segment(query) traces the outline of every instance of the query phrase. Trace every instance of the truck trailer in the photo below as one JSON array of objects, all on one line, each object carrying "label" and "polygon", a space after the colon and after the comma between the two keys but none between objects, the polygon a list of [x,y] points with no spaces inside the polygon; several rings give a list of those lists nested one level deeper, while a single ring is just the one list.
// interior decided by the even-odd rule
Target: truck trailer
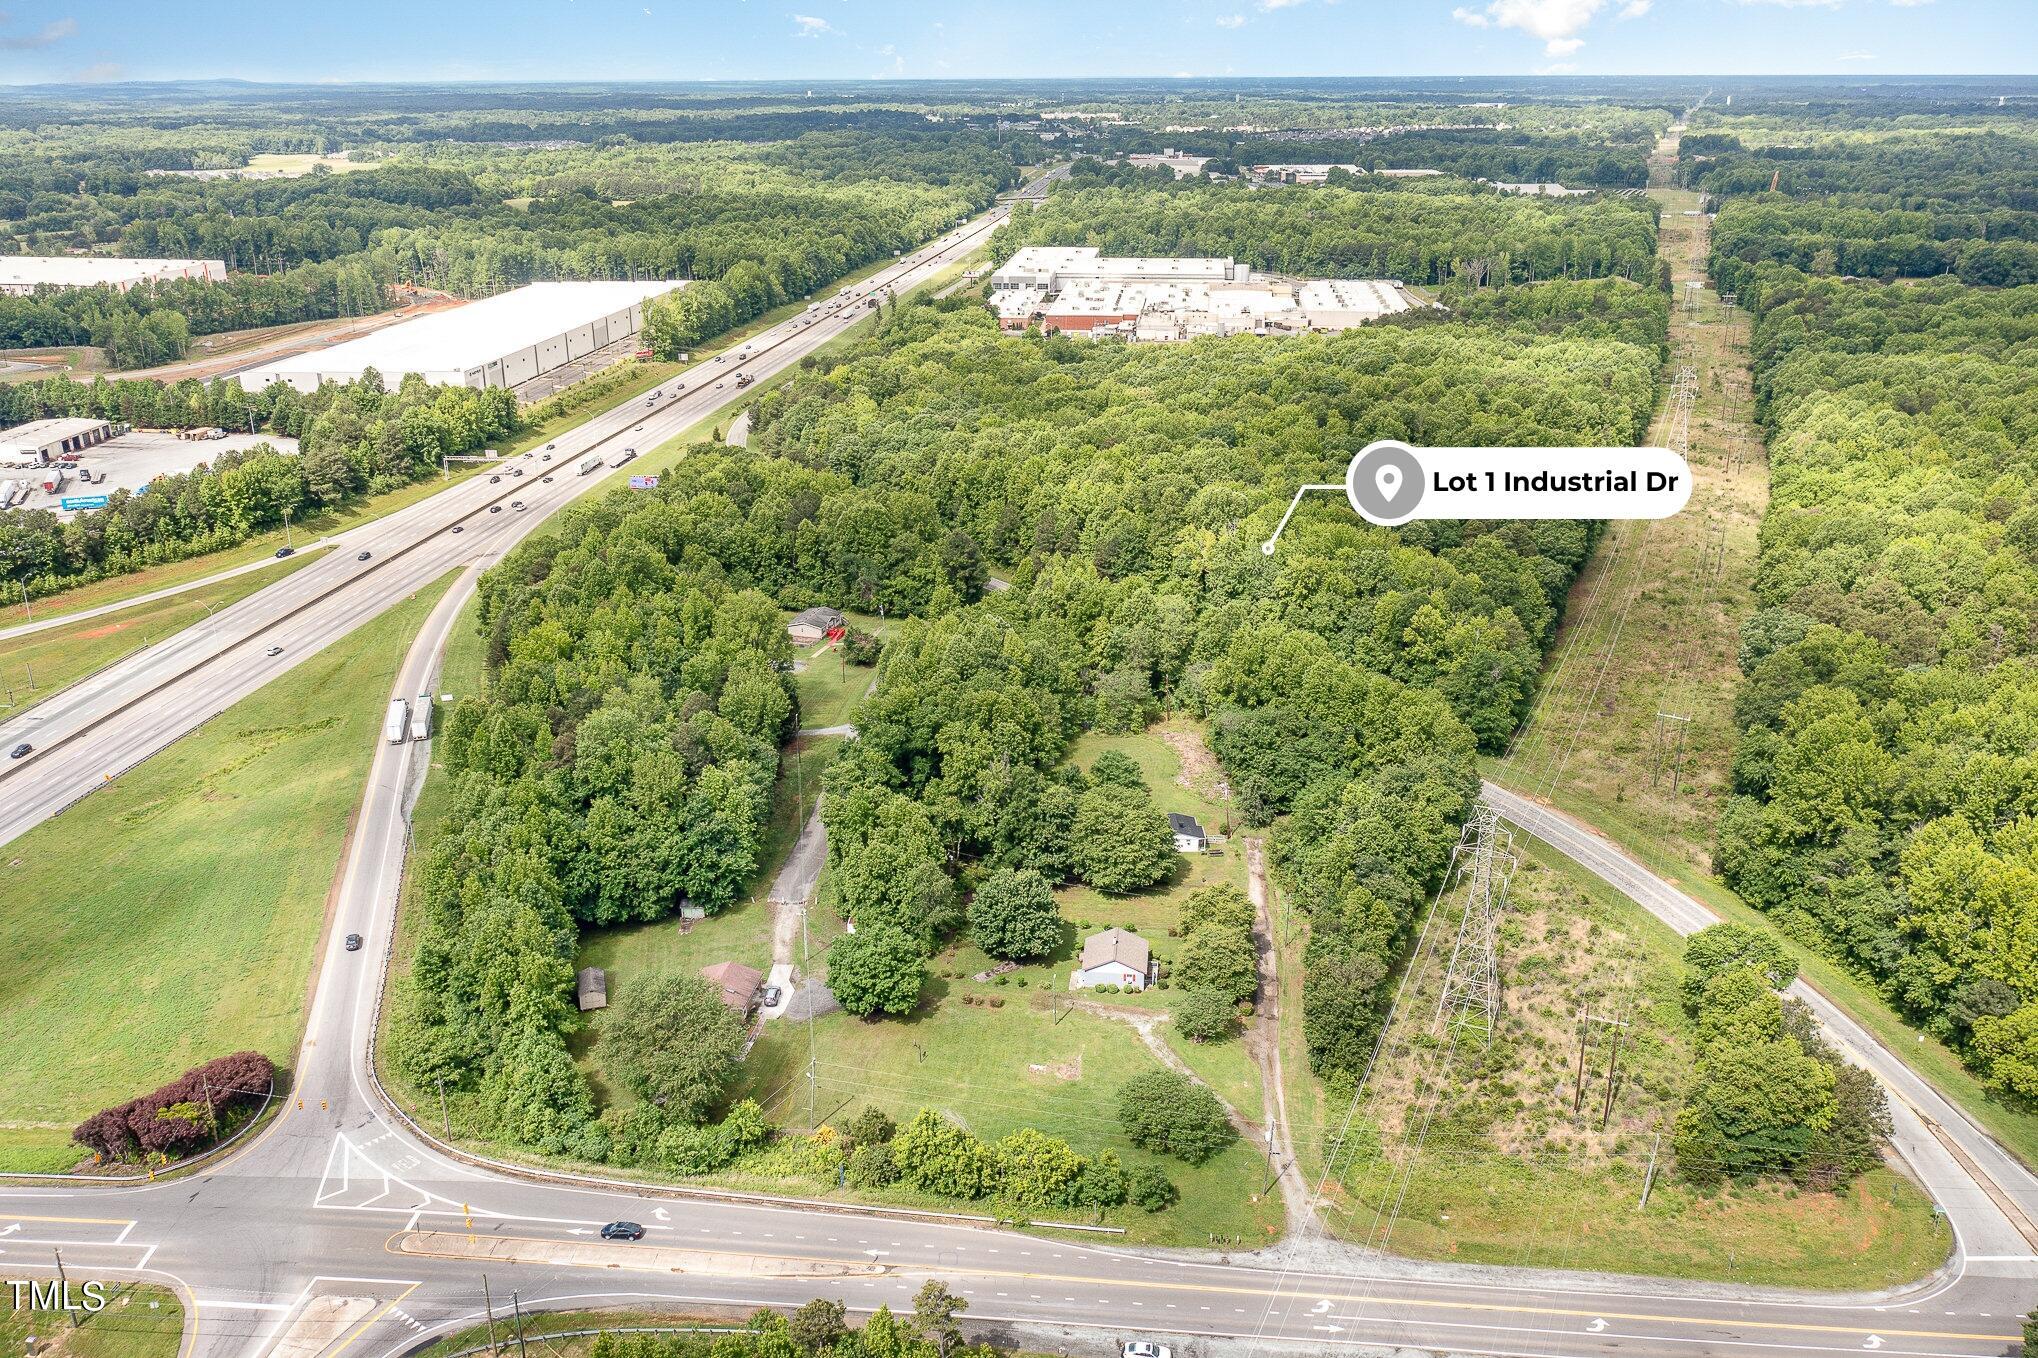
[{"label": "truck trailer", "polygon": [[384,734],[387,743],[396,744],[405,742],[408,730],[408,704],[400,698],[392,700],[385,719]]},{"label": "truck trailer", "polygon": [[603,465],[602,459],[598,454],[585,459],[579,464],[578,474],[584,476],[598,469]]},{"label": "truck trailer", "polygon": [[418,695],[410,716],[409,727],[410,739],[414,741],[425,741],[430,738],[433,712],[432,695],[428,692]]}]

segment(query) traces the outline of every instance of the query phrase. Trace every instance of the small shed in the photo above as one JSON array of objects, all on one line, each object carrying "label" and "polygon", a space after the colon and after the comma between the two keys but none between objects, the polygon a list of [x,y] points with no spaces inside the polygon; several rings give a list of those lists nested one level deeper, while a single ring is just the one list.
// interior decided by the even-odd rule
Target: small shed
[{"label": "small shed", "polygon": [[579,970],[577,977],[577,999],[579,1011],[584,1012],[606,1008],[608,1004],[605,969],[586,967]]},{"label": "small shed", "polygon": [[740,1017],[748,1017],[764,978],[761,972],[745,965],[732,962],[721,962],[701,969],[700,975],[716,988],[723,1003]]},{"label": "small shed", "polygon": [[1209,846],[1209,838],[1205,830],[1194,817],[1180,813],[1168,812],[1167,816],[1173,836],[1175,848],[1182,853],[1197,853],[1206,851]]},{"label": "small shed", "polygon": [[1080,964],[1072,978],[1072,988],[1093,988],[1105,985],[1118,985],[1137,990],[1143,989],[1148,982],[1151,963],[1151,950],[1145,938],[1121,928],[1114,927],[1085,938],[1080,957]]},{"label": "small shed", "polygon": [[801,611],[786,625],[789,638],[798,644],[814,644],[847,625],[844,616],[839,610],[826,606],[816,606]]}]

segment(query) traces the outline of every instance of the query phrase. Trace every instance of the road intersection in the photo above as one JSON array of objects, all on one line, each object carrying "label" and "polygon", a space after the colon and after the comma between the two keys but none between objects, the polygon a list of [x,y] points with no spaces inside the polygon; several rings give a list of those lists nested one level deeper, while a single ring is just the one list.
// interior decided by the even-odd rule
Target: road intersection
[{"label": "road intersection", "polygon": [[[1878,1352],[1916,1358],[1979,1358],[2011,1352],[2038,1267],[2027,1226],[2038,1200],[2032,1176],[1871,1038],[1824,1009],[1820,1017],[1897,1092],[1899,1148],[1945,1209],[1959,1239],[1955,1259],[1932,1281],[1883,1296],[1839,1296],[1400,1261],[1308,1239],[1262,1255],[1133,1251],[1099,1238],[997,1229],[932,1214],[864,1214],[652,1184],[601,1181],[485,1161],[445,1145],[388,1099],[375,1075],[373,1034],[394,938],[410,814],[430,745],[378,745],[328,920],[319,977],[285,1105],[265,1129],[199,1172],[150,1184],[0,1187],[0,1269],[10,1277],[51,1275],[58,1250],[73,1274],[164,1281],[187,1303],[186,1358],[320,1358],[340,1352],[392,1356],[516,1306],[522,1309],[756,1307],[836,1295],[855,1309],[905,1308],[924,1279],[939,1278],[968,1302],[971,1323],[1020,1327],[1102,1352],[1118,1336],[1166,1335],[1181,1353],[1329,1353],[1394,1346],[1509,1356]],[[39,757],[7,776],[0,842],[13,838],[408,593],[459,570],[399,669],[392,697],[433,690],[446,639],[480,569],[596,479],[572,474],[591,450],[655,446],[727,399],[689,373],[689,394],[652,413],[635,400],[560,438],[551,463],[521,458],[522,478],[476,479],[350,534],[324,559],[34,711]],[[1702,907],[1608,844],[1537,804],[1488,787],[1502,813],[1681,927],[1700,927]],[[979,244],[1002,213],[991,213],[862,285],[856,296],[914,286]],[[745,370],[767,376],[843,331],[859,311],[853,305],[818,321],[769,331]],[[647,1225],[641,1244],[602,1243],[594,1233],[618,1217]],[[348,932],[371,940],[359,953],[344,950]],[[533,511],[487,512],[516,497]]]}]

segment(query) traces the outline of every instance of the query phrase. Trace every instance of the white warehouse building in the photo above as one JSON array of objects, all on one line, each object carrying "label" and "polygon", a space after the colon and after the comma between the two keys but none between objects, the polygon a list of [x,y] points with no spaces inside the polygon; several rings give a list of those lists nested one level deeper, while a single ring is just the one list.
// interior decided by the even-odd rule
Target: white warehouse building
[{"label": "white warehouse building", "polygon": [[221,260],[153,258],[130,258],[86,255],[49,257],[0,255],[0,294],[28,296],[40,287],[65,288],[108,286],[123,292],[139,284],[180,279],[224,281],[228,271]]},{"label": "white warehouse building", "polygon": [[256,392],[279,380],[308,393],[324,382],[352,382],[372,367],[392,388],[413,372],[432,384],[473,387],[513,387],[635,333],[642,327],[645,301],[685,285],[676,281],[578,281],[535,283],[451,310],[425,315],[340,344],[266,362],[236,375],[244,388]]}]

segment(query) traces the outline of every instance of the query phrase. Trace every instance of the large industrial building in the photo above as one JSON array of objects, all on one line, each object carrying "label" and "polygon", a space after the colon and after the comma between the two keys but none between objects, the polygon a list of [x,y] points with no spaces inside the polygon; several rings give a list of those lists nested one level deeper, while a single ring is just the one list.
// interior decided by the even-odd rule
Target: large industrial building
[{"label": "large industrial building", "polygon": [[674,281],[539,282],[448,311],[429,314],[335,346],[273,360],[237,375],[244,388],[256,392],[279,380],[308,393],[324,382],[354,382],[372,367],[391,387],[413,372],[432,384],[474,387],[513,387],[636,333],[642,327],[644,302],[685,285]]},{"label": "large industrial building", "polygon": [[52,418],[25,423],[0,433],[0,461],[12,465],[42,466],[107,441],[116,434],[110,421],[93,418]]},{"label": "large industrial building", "polygon": [[19,296],[31,295],[39,287],[66,288],[108,286],[123,292],[139,284],[177,279],[201,279],[222,282],[227,276],[226,265],[221,260],[124,258],[84,255],[49,257],[27,256],[0,256],[0,293]]},{"label": "large industrial building", "polygon": [[1210,335],[1294,333],[1309,330],[1339,331],[1422,304],[1394,280],[1300,280],[1254,275],[1250,268],[1228,258],[1168,258],[1106,257],[1089,247],[1028,247],[1018,252],[992,275],[989,305],[1006,332],[1039,328],[1042,332],[1121,337],[1144,342],[1180,341]]}]

